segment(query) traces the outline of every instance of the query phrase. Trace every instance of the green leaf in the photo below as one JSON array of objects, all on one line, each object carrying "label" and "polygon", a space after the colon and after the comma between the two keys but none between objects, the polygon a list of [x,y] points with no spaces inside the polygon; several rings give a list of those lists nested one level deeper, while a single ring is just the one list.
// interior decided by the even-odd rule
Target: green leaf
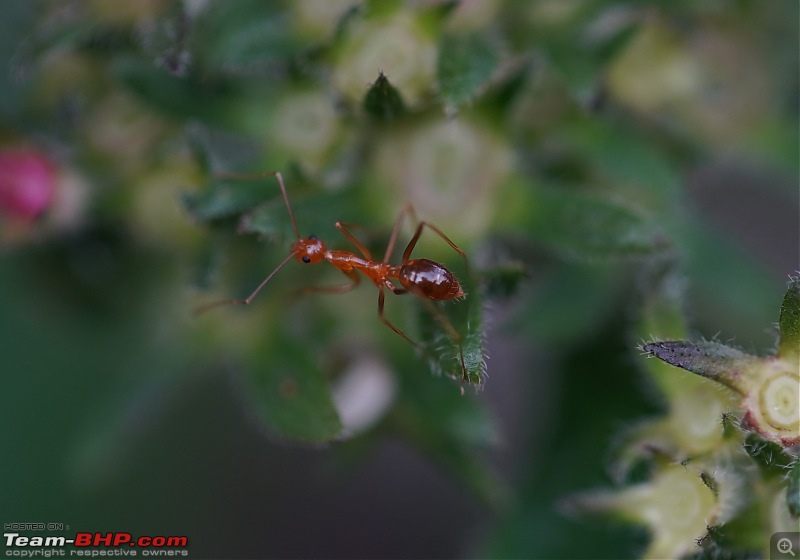
[{"label": "green leaf", "polygon": [[[535,38],[537,48],[548,61],[554,71],[575,95],[582,98],[595,89],[607,67],[635,35],[640,20],[633,18],[628,21],[618,20],[612,23],[602,11],[612,12],[615,8],[604,2],[567,3],[566,13],[555,22],[551,22],[548,18],[542,18],[542,22],[535,21],[525,29],[526,36]],[[597,23],[601,21],[606,22],[601,26]]]},{"label": "green leaf", "polygon": [[241,134],[236,134],[226,130],[210,127],[200,123],[191,123],[186,128],[186,140],[197,162],[204,171],[211,173],[242,172],[253,168],[263,150],[259,144],[253,139]]},{"label": "green leaf", "polygon": [[518,442],[528,452],[520,465],[514,487],[515,507],[498,520],[476,556],[486,558],[631,558],[638,544],[642,549],[646,540],[638,531],[616,523],[588,523],[573,516],[557,513],[556,507],[580,488],[594,488],[608,484],[608,455],[609,435],[618,431],[621,424],[632,424],[635,419],[654,412],[637,381],[639,374],[622,349],[628,345],[625,312],[619,307],[617,316],[576,345],[553,345],[555,364],[547,367],[538,360],[530,361],[524,372],[533,383],[521,389],[528,403],[549,403],[553,406],[527,406],[522,423],[530,429],[527,438]]},{"label": "green leaf", "polygon": [[[336,220],[349,221],[354,217],[353,211],[358,208],[358,203],[350,191],[331,193],[327,192],[317,193],[313,196],[299,197],[289,193],[290,201],[301,235],[316,235],[327,243],[334,243],[344,239],[334,226]],[[295,233],[284,202],[276,187],[270,200],[244,215],[239,225],[239,233],[255,233],[272,240],[295,239]],[[287,183],[287,189],[291,188]]]},{"label": "green leaf", "polygon": [[[684,281],[671,262],[651,263],[643,269],[641,286],[643,287],[641,315],[636,330],[641,339],[658,340],[676,340],[685,338],[688,334],[683,309],[683,301]],[[699,386],[705,383],[702,379],[688,379],[684,376],[677,375],[669,363],[659,360],[643,360],[643,366],[666,400],[672,409],[677,399],[684,399],[695,391],[700,391]]]},{"label": "green leaf", "polygon": [[687,327],[684,315],[684,301],[685,280],[674,268],[673,263],[655,263],[644,269],[643,275],[645,290],[643,295],[641,324],[638,330],[641,336],[659,340],[680,339],[687,336]]},{"label": "green leaf", "polygon": [[766,325],[775,321],[774,310],[775,306],[774,281],[752,254],[706,222],[695,220],[671,229],[684,261],[683,266],[695,294],[693,298],[693,313],[715,318],[715,323],[726,325],[725,329],[749,340],[756,348],[775,343],[774,336],[756,325]]},{"label": "green leaf", "polygon": [[660,341],[642,345],[641,350],[672,365],[692,372],[721,383],[744,395],[745,388],[741,381],[743,372],[759,359],[728,346],[712,341],[704,341],[697,343],[686,341]]},{"label": "green leaf", "polygon": [[363,102],[364,109],[371,116],[380,121],[390,121],[404,114],[406,109],[400,93],[389,81],[385,75],[381,72],[378,78],[372,85],[367,92]]},{"label": "green leaf", "polygon": [[417,12],[418,19],[423,25],[427,31],[433,35],[440,35],[442,26],[447,20],[457,9],[461,0],[444,0],[443,2],[431,3],[422,6]]},{"label": "green leaf", "polygon": [[236,216],[275,196],[275,192],[267,187],[261,182],[254,182],[220,179],[214,179],[209,188],[199,193],[184,193],[183,198],[184,205],[189,213],[196,219],[200,221],[213,221]]},{"label": "green leaf", "polygon": [[580,113],[561,124],[556,137],[566,137],[561,141],[570,145],[578,157],[585,160],[591,170],[591,178],[610,186],[617,195],[660,216],[664,214],[671,215],[676,209],[676,203],[680,198],[682,184],[677,165],[669,159],[669,154],[664,147],[651,141],[642,141],[643,132],[630,125],[626,126],[620,122],[597,119],[595,115]]},{"label": "green leaf", "polygon": [[758,465],[765,477],[783,479],[786,475],[786,471],[791,469],[793,457],[784,452],[784,447],[778,443],[767,440],[755,433],[751,433],[746,438],[743,446],[748,455],[753,458]]},{"label": "green leaf", "polygon": [[240,0],[236,2],[214,3],[197,18],[191,38],[193,51],[198,53],[201,65],[217,69],[227,74],[265,74],[285,65],[290,57],[299,53],[305,47],[293,32],[292,27],[287,20],[290,16],[275,3],[258,0]]},{"label": "green leaf", "polygon": [[570,263],[561,263],[536,272],[536,288],[531,297],[530,306],[519,310],[521,328],[536,338],[553,345],[579,341],[602,327],[609,316],[615,312],[620,300],[619,293],[620,273],[612,263]]},{"label": "green leaf", "polygon": [[252,360],[246,373],[246,397],[250,400],[257,415],[263,422],[269,432],[281,438],[312,443],[324,443],[338,438],[342,431],[342,426],[323,373],[306,346],[287,335],[278,335],[266,339],[259,352]]},{"label": "green leaf", "polygon": [[406,438],[474,492],[483,502],[492,507],[499,508],[506,504],[510,494],[504,481],[498,477],[487,458],[486,450],[495,447],[503,440],[497,422],[482,400],[471,395],[462,396],[449,380],[419,375],[418,364],[405,353],[406,358],[401,357],[397,359],[404,374],[400,376],[400,386],[401,396],[388,418],[388,425]]},{"label": "green leaf", "polygon": [[[77,50],[82,47],[90,47],[103,34],[111,34],[114,30],[101,28],[97,23],[84,20],[73,20],[64,22],[54,26],[37,26],[35,35],[17,43],[19,50],[16,57],[11,60],[11,70],[17,70],[16,65],[21,64],[29,65],[45,58],[48,54],[61,50],[66,51],[70,49]],[[19,17],[6,12],[3,17]]]},{"label": "green leaf", "polygon": [[800,277],[792,277],[782,303],[779,322],[779,328],[780,338],[778,348],[778,354],[782,357],[795,356],[800,356]]},{"label": "green leaf", "polygon": [[653,254],[666,249],[669,245],[668,240],[660,228],[632,209],[611,200],[571,190],[546,188],[535,191],[535,203],[528,227],[530,233],[536,241],[562,255],[580,259],[590,259],[624,257],[638,257]]},{"label": "green leaf", "polygon": [[292,223],[282,198],[273,198],[242,217],[238,229],[239,233],[255,233],[267,239],[273,240],[294,239],[295,235]]},{"label": "green leaf", "polygon": [[228,249],[232,234],[227,231],[211,231],[207,239],[208,241],[195,249],[193,261],[189,270],[190,281],[193,286],[201,290],[208,290],[215,284],[216,278],[220,271],[220,266]]},{"label": "green leaf", "polygon": [[516,260],[509,260],[480,271],[481,281],[487,298],[505,299],[512,296],[517,293],[520,287],[530,276],[526,266],[522,261]]},{"label": "green leaf", "polygon": [[788,476],[787,495],[787,504],[790,514],[795,518],[800,517],[800,459],[795,459]]},{"label": "green leaf", "polygon": [[23,106],[31,101],[30,84],[19,79],[20,70],[29,70],[31,66],[31,58],[39,54],[36,46],[30,46],[31,31],[37,14],[40,10],[39,6],[29,2],[1,2],[0,7],[0,60],[5,61],[5,69],[0,74],[0,89],[3,93],[0,97],[0,115],[6,128],[21,117]]},{"label": "green leaf", "polygon": [[191,76],[184,78],[173,76],[165,70],[154,65],[151,61],[132,57],[118,57],[113,64],[113,75],[143,100],[172,119],[197,119],[206,122],[226,123],[229,101],[235,92],[224,83],[218,84],[213,88]]},{"label": "green leaf", "polygon": [[363,7],[365,17],[370,18],[376,18],[385,17],[394,13],[403,8],[403,2],[400,0],[365,0]]},{"label": "green leaf", "polygon": [[441,40],[437,69],[438,84],[443,99],[446,105],[456,108],[474,98],[482,86],[488,82],[498,62],[499,58],[493,46],[483,37],[479,35],[467,36],[446,36]]},{"label": "green leaf", "polygon": [[462,287],[466,295],[463,299],[441,302],[418,300],[417,313],[416,317],[421,347],[432,372],[438,375],[445,375],[454,379],[480,387],[486,379],[486,364],[485,360],[483,322],[482,295],[471,275],[467,273],[462,278]]}]

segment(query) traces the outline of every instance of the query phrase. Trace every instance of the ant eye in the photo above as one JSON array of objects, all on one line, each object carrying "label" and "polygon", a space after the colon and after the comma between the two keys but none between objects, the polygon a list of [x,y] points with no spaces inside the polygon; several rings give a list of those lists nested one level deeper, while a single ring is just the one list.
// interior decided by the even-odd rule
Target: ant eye
[{"label": "ant eye", "polygon": [[318,240],[318,237],[315,235],[313,234],[308,237],[311,240]]},{"label": "ant eye", "polygon": [[311,262],[311,258],[307,255],[304,255],[301,260],[305,263],[309,263]]}]

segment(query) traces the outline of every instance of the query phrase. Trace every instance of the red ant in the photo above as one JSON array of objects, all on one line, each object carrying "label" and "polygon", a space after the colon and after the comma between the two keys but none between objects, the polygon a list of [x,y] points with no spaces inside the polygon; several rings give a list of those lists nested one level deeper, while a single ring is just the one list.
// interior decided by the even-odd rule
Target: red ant
[{"label": "red ant", "polygon": [[[325,243],[314,235],[301,237],[288,197],[282,176],[278,171],[251,175],[225,173],[220,177],[235,179],[257,179],[272,176],[277,178],[297,240],[293,245],[290,253],[261,283],[249,296],[243,299],[223,300],[198,307],[197,312],[201,313],[217,306],[239,304],[248,305],[280,269],[293,258],[305,264],[317,264],[325,260],[341,271],[350,279],[350,283],[338,286],[307,287],[303,291],[335,293],[345,293],[359,285],[361,278],[358,271],[372,281],[378,289],[378,315],[380,320],[397,334],[416,347],[421,348],[419,344],[413,340],[386,318],[384,312],[385,289],[397,295],[410,293],[425,301],[441,301],[462,298],[465,294],[458,280],[444,265],[428,259],[411,259],[411,254],[426,226],[438,235],[467,262],[465,253],[438,228],[426,221],[420,221],[413,236],[403,252],[401,264],[397,266],[388,263],[405,217],[409,213],[414,214],[412,206],[406,205],[401,209],[392,232],[382,262],[375,261],[368,250],[348,229],[354,225],[343,222],[336,222],[335,226],[361,253],[361,257],[349,251],[327,249]],[[458,344],[462,373],[462,382],[468,381],[460,335],[438,309],[431,307],[441,325],[445,328],[452,340]],[[393,281],[397,281],[403,287],[398,287]]]}]

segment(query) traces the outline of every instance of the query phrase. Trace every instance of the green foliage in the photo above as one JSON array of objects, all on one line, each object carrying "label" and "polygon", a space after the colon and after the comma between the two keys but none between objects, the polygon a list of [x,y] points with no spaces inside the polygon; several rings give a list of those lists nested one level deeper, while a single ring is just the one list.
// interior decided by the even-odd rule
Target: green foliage
[{"label": "green foliage", "polygon": [[227,73],[262,71],[272,65],[280,65],[286,57],[295,56],[304,45],[292,33],[290,27],[286,25],[286,14],[276,9],[275,3],[245,0],[229,7],[217,2],[204,12],[194,26],[191,38],[193,45],[203,58],[200,63]]},{"label": "green foliage", "polygon": [[363,105],[366,112],[379,121],[389,121],[402,116],[406,109],[405,105],[398,90],[394,88],[384,74],[380,73],[379,77],[372,85],[367,92],[365,96]]},{"label": "green foliage", "polygon": [[[758,358],[717,342],[659,341],[645,344],[640,348],[651,356],[724,385],[737,393],[743,410],[739,427],[746,433],[744,437],[727,430],[716,445],[708,445],[704,451],[711,456],[712,464],[719,464],[729,452],[728,445],[740,444],[759,468],[759,476],[754,478],[752,466],[745,464],[737,465],[738,474],[728,472],[719,480],[703,475],[703,481],[714,493],[721,506],[726,502],[725,494],[752,494],[766,491],[779,505],[770,510],[766,499],[750,512],[724,511],[713,512],[711,508],[706,514],[707,518],[727,517],[708,524],[712,527],[727,524],[748,523],[754,526],[768,526],[767,530],[756,530],[719,540],[722,533],[719,527],[706,533],[703,538],[722,550],[742,550],[763,545],[771,533],[796,523],[789,518],[797,518],[797,483],[796,478],[797,446],[800,442],[800,373],[795,352],[783,352],[782,345],[785,338],[781,337],[776,356]],[[781,307],[781,332],[791,331],[791,320],[785,320],[794,304],[796,286],[791,281]],[[665,393],[674,393],[688,384],[664,383]],[[703,404],[709,409],[714,406],[707,396]],[[730,415],[735,409],[732,403],[727,406]],[[688,465],[696,458],[689,456],[685,460]],[[695,434],[703,430],[695,428]],[[754,520],[746,520],[749,514]]]},{"label": "green foliage", "polygon": [[510,490],[507,484],[489,465],[487,452],[501,443],[503,437],[496,421],[476,397],[467,392],[462,396],[458,391],[454,391],[450,379],[417,375],[404,378],[401,382],[399,403],[387,419],[387,427],[418,445],[431,457],[454,475],[460,481],[473,491],[482,502],[498,511],[508,507],[511,502]]},{"label": "green foliage", "polygon": [[778,353],[783,356],[789,357],[794,356],[800,359],[800,278],[795,277],[790,280],[789,287],[784,297],[781,307],[779,325],[779,333],[780,339],[778,347]]},{"label": "green foliage", "polygon": [[522,261],[511,260],[493,266],[486,270],[481,270],[481,278],[484,284],[484,288],[487,296],[492,299],[502,299],[509,298],[515,295],[524,281],[528,279],[530,275]]},{"label": "green foliage", "polygon": [[786,475],[786,471],[791,469],[793,461],[791,455],[787,454],[781,446],[773,442],[767,441],[756,434],[749,434],[745,440],[744,444],[744,448],[748,455],[753,458],[760,467],[769,477],[778,477],[782,478]]},{"label": "green foliage", "polygon": [[800,518],[800,461],[795,460],[790,469],[788,476],[788,483],[786,488],[787,498],[787,503],[790,514],[795,518]]},{"label": "green foliage", "polygon": [[707,378],[721,382],[736,390],[740,390],[742,386],[736,382],[741,376],[744,369],[752,365],[755,358],[723,344],[712,341],[703,341],[696,343],[685,341],[665,341],[644,344],[641,349],[647,353],[677,367],[682,368]]},{"label": "green foliage", "polygon": [[493,45],[485,38],[479,35],[459,36],[446,36],[441,39],[437,69],[438,84],[443,101],[446,105],[456,108],[473,99],[478,93],[480,88],[488,82],[498,62],[499,58]]},{"label": "green foliage", "polygon": [[263,421],[268,431],[284,439],[313,443],[322,443],[337,439],[341,434],[342,427],[323,372],[308,352],[306,346],[297,340],[271,336],[259,349],[250,365],[246,382],[243,388],[245,399],[251,401],[257,417]]},{"label": "green foliage", "polygon": [[128,89],[150,105],[170,118],[185,119],[202,118],[207,123],[224,122],[228,92],[222,87],[215,89],[201,88],[199,83],[190,78],[173,76],[148,62],[135,57],[119,57],[112,68],[117,80],[125,84]]},{"label": "green foliage", "polygon": [[240,181],[216,178],[202,193],[188,193],[184,195],[184,203],[187,209],[195,219],[202,221],[211,221],[238,216],[244,211],[248,210],[270,198],[270,192],[261,184],[247,183]]},{"label": "green foliage", "polygon": [[[793,276],[781,307],[776,355],[756,357],[769,343],[778,285],[796,270],[795,236],[782,211],[796,207],[797,110],[787,101],[797,95],[797,8],[765,3],[495,1],[463,2],[261,0],[103,3],[1,2],[0,149],[22,145],[44,152],[59,176],[58,197],[41,219],[21,223],[4,209],[6,177],[0,172],[0,301],[0,392],[7,401],[0,414],[9,489],[0,489],[8,520],[64,520],[91,530],[93,520],[125,526],[143,500],[196,528],[218,523],[223,535],[256,519],[270,538],[224,556],[298,556],[672,557],[765,555],[764,531],[782,529],[800,509],[800,476],[790,408],[800,347],[800,282]],[[290,257],[249,306],[218,307],[194,319],[197,306],[249,295],[287,257],[297,236],[273,172],[282,173],[300,236],[317,235],[331,251],[362,252],[333,225],[344,221],[377,262],[383,258],[397,212],[411,202],[416,215],[400,227],[387,264],[397,267],[418,219],[434,224],[466,253],[470,265],[434,235],[422,236],[413,256],[438,261],[458,278],[466,297],[442,302],[386,292],[385,317],[415,343],[399,337],[376,316],[377,288],[364,276],[358,288],[343,294],[309,294],[309,288],[341,286],[350,280],[324,260],[313,267]],[[355,456],[346,504],[379,498],[400,532],[408,548],[328,550],[354,524],[346,506],[320,524],[313,510],[335,500],[328,494],[307,498],[303,488],[333,488],[329,464]],[[359,478],[388,444],[433,463],[460,504],[442,514],[400,466],[363,481]],[[435,539],[423,536],[433,516],[461,532],[445,549],[413,549]],[[674,529],[685,503],[708,515],[693,534]],[[387,490],[408,492],[416,511],[406,514]],[[478,537],[462,534],[474,501]],[[288,525],[309,529],[302,551]],[[771,413],[755,406],[771,398]],[[191,553],[215,557],[221,548]],[[161,519],[142,506],[143,518]]]},{"label": "green foliage", "polygon": [[424,301],[418,306],[417,325],[422,341],[422,349],[433,371],[438,374],[443,374],[461,382],[481,387],[486,378],[486,366],[484,344],[483,309],[483,300],[479,288],[468,270],[460,282],[466,295],[462,300],[440,303]]},{"label": "green foliage", "polygon": [[560,253],[573,258],[586,259],[639,256],[657,253],[667,248],[667,240],[658,227],[624,206],[609,200],[563,189],[542,189],[536,192],[537,204],[527,225],[532,238]]}]

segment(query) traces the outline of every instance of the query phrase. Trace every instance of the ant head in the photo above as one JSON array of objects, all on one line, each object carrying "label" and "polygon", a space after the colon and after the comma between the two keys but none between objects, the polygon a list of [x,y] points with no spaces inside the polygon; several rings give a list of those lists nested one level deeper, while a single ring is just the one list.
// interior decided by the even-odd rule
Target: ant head
[{"label": "ant head", "polygon": [[292,252],[298,261],[308,264],[315,264],[321,262],[324,258],[326,248],[325,244],[314,235],[304,238],[300,238],[293,246]]}]

